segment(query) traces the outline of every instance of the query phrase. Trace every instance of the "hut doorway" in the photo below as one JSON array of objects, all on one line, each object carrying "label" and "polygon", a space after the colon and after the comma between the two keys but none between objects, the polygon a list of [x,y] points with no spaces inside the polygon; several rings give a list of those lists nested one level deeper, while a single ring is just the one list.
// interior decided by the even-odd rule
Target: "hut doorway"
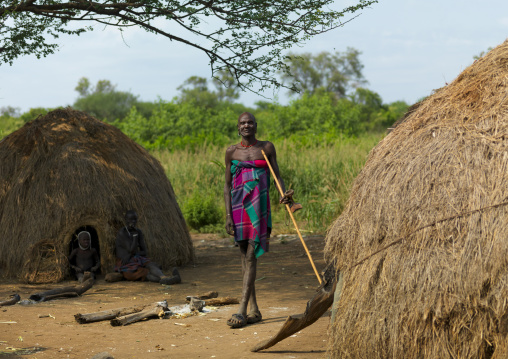
[{"label": "hut doorway", "polygon": [[100,260],[101,255],[98,235],[96,230],[93,226],[85,225],[86,226],[79,227],[73,234],[70,241],[69,246],[69,255],[74,249],[79,247],[77,237],[80,232],[85,231],[89,232],[91,237],[91,247],[96,249],[97,252]]}]

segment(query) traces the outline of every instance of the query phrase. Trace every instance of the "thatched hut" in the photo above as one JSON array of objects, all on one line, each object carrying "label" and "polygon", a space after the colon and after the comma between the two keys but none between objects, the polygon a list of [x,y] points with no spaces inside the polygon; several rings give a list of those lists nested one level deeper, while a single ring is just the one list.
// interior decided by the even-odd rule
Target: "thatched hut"
[{"label": "thatched hut", "polygon": [[343,213],[334,223],[327,234],[326,255],[328,260],[336,259],[344,278],[340,299],[333,304],[336,314],[330,335],[329,353],[332,358],[508,358],[508,44],[508,40],[465,69],[452,83],[438,90],[424,101],[370,152],[365,167],[354,182],[350,198]]},{"label": "thatched hut", "polygon": [[136,209],[139,216],[139,226],[144,230],[150,257],[164,268],[189,262],[193,259],[194,251],[187,228],[170,183],[160,163],[147,152],[116,128],[75,110],[63,109],[54,111],[29,123],[0,141],[0,271],[3,276],[18,276],[30,282],[46,282],[62,280],[67,273],[68,264],[66,258],[75,243],[76,233],[85,229],[92,233],[92,246],[99,250],[103,272],[112,270],[115,261],[114,246],[117,231],[124,225],[123,216],[127,209]]}]

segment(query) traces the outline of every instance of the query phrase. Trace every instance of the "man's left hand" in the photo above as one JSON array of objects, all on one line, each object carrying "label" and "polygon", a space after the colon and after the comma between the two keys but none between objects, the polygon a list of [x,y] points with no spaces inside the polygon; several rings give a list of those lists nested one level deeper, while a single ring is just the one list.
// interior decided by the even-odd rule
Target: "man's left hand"
[{"label": "man's left hand", "polygon": [[225,228],[227,233],[232,236],[234,235],[234,224],[232,219],[231,216],[228,215],[226,219],[226,221]]},{"label": "man's left hand", "polygon": [[279,203],[284,204],[289,204],[291,203],[290,199],[284,196],[281,196],[279,200]]},{"label": "man's left hand", "polygon": [[290,189],[286,191],[284,195],[280,197],[279,202],[282,204],[289,204],[293,203],[293,199],[292,197],[294,194],[294,190]]}]

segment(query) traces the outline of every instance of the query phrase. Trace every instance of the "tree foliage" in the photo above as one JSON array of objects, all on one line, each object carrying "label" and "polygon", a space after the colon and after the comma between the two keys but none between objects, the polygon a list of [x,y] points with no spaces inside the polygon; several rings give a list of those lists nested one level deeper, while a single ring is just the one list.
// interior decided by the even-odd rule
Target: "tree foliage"
[{"label": "tree foliage", "polygon": [[367,132],[383,132],[406,112],[408,106],[403,101],[385,105],[377,93],[359,88],[354,98],[337,98],[333,93],[325,92],[306,94],[287,105],[263,102],[259,103],[256,109],[245,108],[238,104],[222,102],[213,108],[193,100],[185,101],[178,99],[168,102],[161,101],[149,117],[144,116],[134,107],[124,119],[115,122],[114,124],[135,141],[148,149],[167,149],[171,150],[200,148],[205,144],[213,144],[225,147],[238,139],[236,125],[239,114],[247,110],[255,114],[257,120],[260,139],[279,140],[287,140],[304,145],[311,145],[315,143],[334,143],[338,137],[355,137]]},{"label": "tree foliage", "polygon": [[35,108],[32,108],[28,111],[22,114],[21,113],[20,119],[25,123],[29,122],[37,118],[37,117],[46,115],[46,114],[51,111],[55,109],[53,108],[46,108],[39,107]]},{"label": "tree foliage", "polygon": [[179,101],[182,102],[193,102],[200,106],[209,107],[207,108],[215,107],[218,103],[218,98],[216,94],[209,90],[208,86],[208,82],[206,78],[197,76],[191,76],[181,85],[177,88],[180,92]]},{"label": "tree foliage", "polygon": [[212,143],[220,145],[226,145],[236,132],[236,118],[240,114],[228,107],[216,107],[212,108],[198,105],[194,102],[180,102],[172,101],[168,102],[160,101],[150,116],[144,116],[134,107],[124,119],[115,121],[115,125],[136,142],[148,149],[183,149],[187,147],[199,147],[206,143]]},{"label": "tree foliage", "polygon": [[290,70],[290,74],[282,73],[282,79],[287,81],[296,80],[299,91],[311,94],[321,91],[335,93],[338,98],[344,97],[353,90],[367,83],[362,73],[364,67],[359,58],[360,52],[353,48],[348,48],[344,53],[338,52],[332,53],[325,51],[315,55],[310,53],[296,54],[290,54],[285,60]]},{"label": "tree foliage", "polygon": [[132,107],[136,107],[144,116],[149,116],[155,105],[139,101],[138,97],[129,92],[121,91],[117,91],[115,86],[108,80],[99,80],[95,86],[92,86],[88,78],[82,77],[75,88],[79,95],[73,106],[75,109],[83,111],[104,121],[113,122],[114,120],[121,119],[127,116]]},{"label": "tree foliage", "polygon": [[[200,50],[208,57],[212,75],[222,70],[228,70],[241,88],[248,89],[259,86],[253,90],[262,90],[267,87],[283,85],[272,75],[277,71],[287,73],[288,67],[284,62],[284,51],[295,45],[302,44],[311,37],[341,26],[352,19],[354,13],[378,1],[376,0],[359,0],[353,5],[339,11],[329,10],[334,0],[260,0],[256,1],[238,0],[182,0],[104,0],[100,1],[86,0],[6,0],[0,2],[0,63],[11,63],[20,56],[31,54],[41,57],[54,53],[59,46],[54,42],[63,34],[77,35],[94,29],[91,25],[97,24],[121,28],[138,27],[150,33],[157,34]],[[295,87],[291,84],[283,86]]]},{"label": "tree foliage", "polygon": [[217,77],[213,78],[212,82],[216,89],[215,91],[208,88],[208,81],[205,77],[193,76],[189,77],[184,83],[177,88],[180,92],[179,99],[180,102],[193,102],[200,106],[211,108],[220,105],[221,103],[230,102],[239,98],[239,89],[231,74],[226,71],[220,71]]},{"label": "tree foliage", "polygon": [[20,113],[18,112],[20,111],[19,108],[14,107],[10,106],[3,106],[5,107],[0,107],[0,118],[13,117],[19,117]]},{"label": "tree foliage", "polygon": [[221,70],[213,77],[212,81],[216,88],[216,91],[219,101],[231,101],[235,100],[239,98],[239,88],[237,84],[233,75],[229,71],[225,70]]}]

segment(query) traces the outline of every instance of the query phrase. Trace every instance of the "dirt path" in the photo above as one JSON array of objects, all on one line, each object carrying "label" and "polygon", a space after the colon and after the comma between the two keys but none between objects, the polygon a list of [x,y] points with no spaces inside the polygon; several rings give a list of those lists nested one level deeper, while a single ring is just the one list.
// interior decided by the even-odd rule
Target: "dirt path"
[{"label": "dirt path", "polygon": [[[24,358],[90,358],[96,354],[105,351],[118,358],[324,358],[329,318],[328,313],[312,326],[279,343],[268,350],[257,353],[249,352],[254,345],[270,337],[276,333],[288,315],[304,312],[306,303],[314,294],[318,283],[300,241],[294,237],[287,237],[285,245],[276,239],[272,240],[270,252],[259,258],[256,290],[264,321],[238,329],[230,329],[225,322],[236,310],[236,306],[225,306],[201,316],[193,316],[182,319],[149,320],[122,327],[113,327],[107,322],[103,322],[81,325],[74,320],[74,314],[91,312],[158,301],[166,299],[170,306],[185,304],[185,297],[214,290],[221,296],[239,297],[241,290],[241,275],[239,251],[229,240],[202,235],[193,237],[197,256],[196,263],[180,269],[183,281],[181,285],[165,286],[152,283],[130,282],[106,283],[101,276],[92,289],[79,298],[61,299],[28,306],[17,305],[0,308],[0,353],[13,348],[40,348],[38,352],[23,355]],[[47,285],[28,285],[11,282],[0,282],[0,301],[8,298],[10,294],[19,293],[22,299],[28,298],[30,294],[55,287]],[[307,237],[306,241],[319,271],[324,269],[323,255],[324,237]],[[0,358],[21,356],[0,354]],[[72,285],[76,282],[65,282],[57,285]]]}]

